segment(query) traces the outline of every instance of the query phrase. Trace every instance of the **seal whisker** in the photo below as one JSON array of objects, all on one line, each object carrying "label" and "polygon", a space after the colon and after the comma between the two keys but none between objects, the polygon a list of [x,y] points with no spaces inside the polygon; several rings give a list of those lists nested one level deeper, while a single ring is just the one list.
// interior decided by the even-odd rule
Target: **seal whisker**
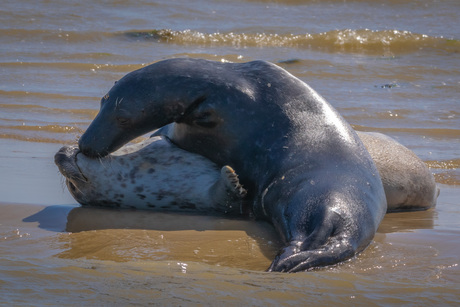
[{"label": "seal whisker", "polygon": [[[66,178],[62,176],[60,178],[60,182],[62,190],[63,191],[65,191],[66,183]],[[60,173],[59,170],[58,173]]]},{"label": "seal whisker", "polygon": [[106,166],[103,161],[105,160],[109,160],[108,159],[104,159],[101,157],[99,157],[97,158],[99,162],[104,169],[106,169]]},{"label": "seal whisker", "polygon": [[114,157],[111,155],[107,155],[109,156],[102,157],[98,157],[99,164],[101,165],[104,170],[112,169],[112,162]]},{"label": "seal whisker", "polygon": [[118,97],[117,97],[115,101],[115,109],[116,111],[119,107],[124,98],[125,97],[120,98],[119,100]]},{"label": "seal whisker", "polygon": [[78,194],[83,196],[84,194],[82,190],[80,189],[78,185],[67,179],[66,182],[66,184],[69,190],[73,194],[75,194],[77,192]]},{"label": "seal whisker", "polygon": [[84,183],[88,182],[87,178],[81,173],[82,177],[76,176],[72,176],[68,178],[76,181],[84,182]]}]

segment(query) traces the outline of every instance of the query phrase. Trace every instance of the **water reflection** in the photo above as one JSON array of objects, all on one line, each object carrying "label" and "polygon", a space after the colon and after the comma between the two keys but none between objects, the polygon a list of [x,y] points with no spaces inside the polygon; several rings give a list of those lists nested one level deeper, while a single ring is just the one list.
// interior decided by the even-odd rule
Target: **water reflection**
[{"label": "water reflection", "polygon": [[436,209],[428,209],[430,210],[423,211],[405,212],[391,213],[387,214],[378,229],[378,233],[382,233],[405,232],[412,231],[420,229],[433,229],[434,225],[434,221],[437,217]]},{"label": "water reflection", "polygon": [[[58,205],[46,207],[41,211],[23,219],[24,222],[38,222],[40,228],[52,231],[73,233],[85,231],[112,229],[136,229],[166,231],[174,231],[191,230],[200,232],[209,230],[224,231],[244,231],[250,237],[266,237],[272,239],[276,234],[270,225],[264,222],[245,219],[226,218],[222,216],[160,212],[137,210],[121,210],[106,208],[78,207]],[[402,232],[420,229],[433,229],[434,221],[437,217],[436,208],[424,211],[405,212],[391,213],[387,214],[379,227],[378,232],[383,233]]]},{"label": "water reflection", "polygon": [[219,216],[170,213],[135,210],[118,210],[114,209],[81,207],[75,208],[67,206],[49,206],[39,212],[24,219],[23,222],[38,222],[40,228],[64,233],[58,236],[58,244],[60,248],[56,256],[60,258],[73,259],[80,258],[123,262],[130,261],[157,261],[161,260],[184,261],[191,261],[238,268],[262,271],[267,268],[281,246],[279,239],[272,226],[265,222],[246,219],[230,219]]},{"label": "water reflection", "polygon": [[[50,206],[22,220],[26,222],[38,222],[39,227],[46,230],[64,233],[58,237],[60,248],[56,256],[60,258],[73,259],[81,258],[122,262],[131,261],[155,261],[164,260],[191,261],[252,270],[265,270],[275,256],[282,244],[272,226],[265,222],[243,219],[230,219],[220,216],[171,213],[136,210],[121,210],[102,208],[61,206]],[[377,246],[391,232],[409,232],[421,229],[433,229],[434,221],[437,217],[436,209],[426,211],[395,213],[387,214],[380,226],[376,238]]]}]

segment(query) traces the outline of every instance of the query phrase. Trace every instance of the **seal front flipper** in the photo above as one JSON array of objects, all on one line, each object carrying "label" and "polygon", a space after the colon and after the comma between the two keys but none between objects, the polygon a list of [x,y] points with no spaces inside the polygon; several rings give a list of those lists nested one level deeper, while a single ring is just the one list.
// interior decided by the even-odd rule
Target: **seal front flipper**
[{"label": "seal front flipper", "polygon": [[244,198],[247,194],[247,190],[243,188],[244,187],[240,184],[238,176],[234,170],[234,169],[227,165],[226,165],[221,168],[221,179],[225,184],[225,185],[230,193],[239,198]]},{"label": "seal front flipper", "polygon": [[247,190],[240,184],[238,176],[234,170],[230,166],[226,165],[221,168],[220,174],[221,173],[220,179],[211,187],[210,192],[213,201],[219,205],[219,211],[223,211],[226,213],[230,213],[241,214],[242,203],[244,199],[247,194]]}]

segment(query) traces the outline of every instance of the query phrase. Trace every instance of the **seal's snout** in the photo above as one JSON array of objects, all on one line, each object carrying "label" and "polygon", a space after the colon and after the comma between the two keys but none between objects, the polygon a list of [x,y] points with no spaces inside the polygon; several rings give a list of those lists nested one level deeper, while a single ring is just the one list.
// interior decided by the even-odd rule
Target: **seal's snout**
[{"label": "seal's snout", "polygon": [[86,134],[84,134],[80,139],[78,143],[78,147],[81,152],[84,155],[90,158],[98,158],[106,156],[110,153],[107,149],[97,149],[93,146],[90,146],[91,143],[93,145],[99,143],[95,140],[92,141],[94,142],[89,142],[87,136],[86,138]]},{"label": "seal's snout", "polygon": [[59,151],[55,154],[54,159],[55,163],[58,167],[68,162],[68,160],[75,156],[77,152],[78,148],[74,146],[64,146],[59,149]]},{"label": "seal's snout", "polygon": [[55,154],[54,159],[55,163],[58,167],[62,175],[66,177],[66,179],[84,181],[82,182],[87,182],[86,178],[81,172],[76,162],[76,156],[80,151],[77,146],[64,146]]}]

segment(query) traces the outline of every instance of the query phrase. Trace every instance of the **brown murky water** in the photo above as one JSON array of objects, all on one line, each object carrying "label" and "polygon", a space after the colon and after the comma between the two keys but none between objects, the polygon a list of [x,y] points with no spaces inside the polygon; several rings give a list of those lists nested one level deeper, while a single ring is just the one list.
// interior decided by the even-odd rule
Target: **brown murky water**
[{"label": "brown murky water", "polygon": [[[366,0],[344,1],[193,1],[121,1],[87,2],[18,0],[1,2],[0,10],[0,304],[5,305],[257,305],[327,304],[418,305],[458,305],[460,301],[460,113],[459,109],[460,85],[460,2],[453,0],[380,1]],[[61,145],[75,142],[97,113],[100,99],[116,80],[128,72],[158,60],[183,56],[230,61],[267,60],[278,64],[308,83],[334,105],[357,130],[385,132],[410,148],[425,161],[434,173],[441,189],[437,207],[428,211],[386,215],[371,246],[356,258],[337,266],[296,274],[264,273],[280,244],[270,225],[254,221],[226,219],[219,217],[80,208],[66,191],[53,161],[53,155]]]}]

